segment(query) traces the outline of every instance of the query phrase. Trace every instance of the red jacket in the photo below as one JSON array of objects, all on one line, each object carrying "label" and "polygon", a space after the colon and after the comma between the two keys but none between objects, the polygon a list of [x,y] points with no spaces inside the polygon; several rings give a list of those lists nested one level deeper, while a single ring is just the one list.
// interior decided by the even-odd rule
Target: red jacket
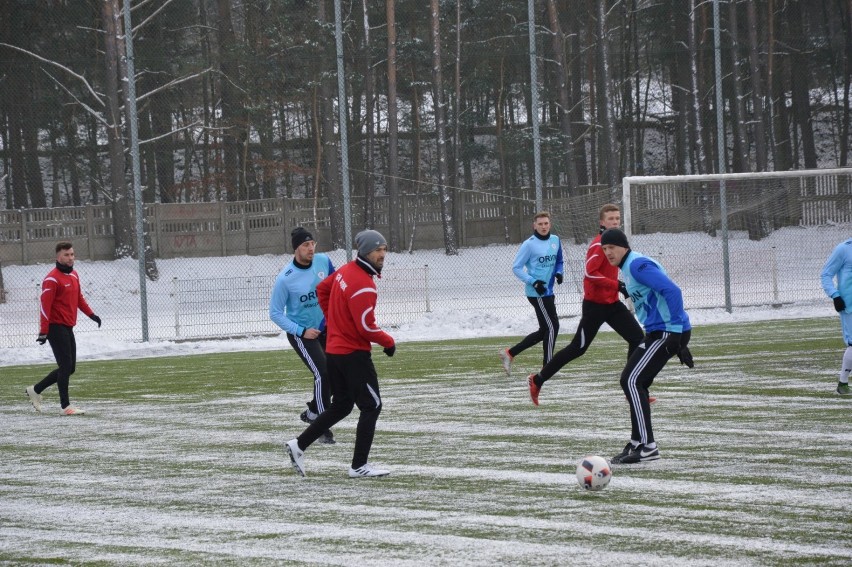
[{"label": "red jacket", "polygon": [[599,233],[591,242],[586,255],[584,282],[584,299],[598,304],[611,304],[618,301],[618,267],[611,265],[604,254],[600,244],[601,236]]},{"label": "red jacket", "polygon": [[93,316],[93,311],[82,295],[78,275],[74,270],[67,274],[62,272],[57,268],[53,268],[42,281],[39,334],[47,334],[49,324],[59,324],[71,327],[76,325],[78,308],[88,316]]},{"label": "red jacket", "polygon": [[342,267],[317,285],[317,294],[320,306],[327,320],[327,329],[326,352],[330,354],[347,354],[357,351],[370,351],[373,342],[386,348],[394,346],[394,339],[377,326],[374,312],[377,299],[377,289],[372,275],[379,275],[369,264],[359,257]]}]

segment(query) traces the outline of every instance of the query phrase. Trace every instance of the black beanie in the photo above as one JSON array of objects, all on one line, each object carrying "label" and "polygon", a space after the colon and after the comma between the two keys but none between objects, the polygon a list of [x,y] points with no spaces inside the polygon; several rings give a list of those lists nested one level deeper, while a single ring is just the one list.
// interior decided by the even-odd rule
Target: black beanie
[{"label": "black beanie", "polygon": [[313,236],[307,230],[302,227],[297,227],[291,231],[291,237],[292,245],[294,250],[298,248],[302,243],[314,240]]},{"label": "black beanie", "polygon": [[600,242],[601,246],[609,244],[619,246],[625,248],[630,248],[627,238],[624,232],[616,228],[606,229],[602,234]]}]

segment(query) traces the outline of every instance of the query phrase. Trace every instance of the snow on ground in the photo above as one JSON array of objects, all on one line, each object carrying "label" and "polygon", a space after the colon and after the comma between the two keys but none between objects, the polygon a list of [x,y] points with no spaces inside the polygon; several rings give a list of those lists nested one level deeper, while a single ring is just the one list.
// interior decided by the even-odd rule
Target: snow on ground
[{"label": "snow on ground", "polygon": [[[105,323],[100,331],[81,314],[76,330],[79,360],[165,356],[290,348],[267,316],[269,286],[280,268],[290,260],[289,254],[159,260],[160,280],[147,283],[150,342],[141,342],[139,286],[136,260],[78,263],[86,297]],[[848,226],[780,229],[762,241],[751,241],[744,233],[732,233],[730,242],[732,313],[725,311],[721,240],[701,234],[653,235],[634,236],[630,244],[638,251],[659,259],[682,290],[694,325],[836,316],[819,283],[819,271],[834,245],[850,236]],[[518,245],[461,249],[458,256],[447,256],[440,250],[417,251],[413,254],[389,254],[379,287],[378,320],[399,342],[524,335],[535,329],[535,318],[510,267]],[[49,349],[35,344],[38,287],[49,265],[3,267],[8,302],[0,305],[0,366],[54,362]],[[574,332],[579,318],[583,261],[586,246],[564,241],[566,283],[557,289],[557,308],[561,318],[560,341]],[[221,283],[221,289],[204,288],[190,289],[192,282]],[[252,282],[235,300],[235,280]],[[339,267],[346,259],[343,250],[328,253]]]}]

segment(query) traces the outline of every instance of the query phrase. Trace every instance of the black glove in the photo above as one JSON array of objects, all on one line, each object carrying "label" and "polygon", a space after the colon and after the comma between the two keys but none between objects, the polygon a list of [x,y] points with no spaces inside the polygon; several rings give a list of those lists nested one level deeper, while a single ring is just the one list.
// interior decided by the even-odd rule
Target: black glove
[{"label": "black glove", "polygon": [[688,347],[683,347],[678,353],[677,355],[681,363],[689,368],[694,368],[694,363],[692,355]]},{"label": "black glove", "polygon": [[45,343],[47,340],[47,334],[39,334],[37,339],[37,343],[39,343],[41,345],[45,344]]},{"label": "black glove", "polygon": [[625,299],[627,299],[629,295],[626,286],[625,282],[619,280],[618,285],[618,292],[622,294]]},{"label": "black glove", "polygon": [[90,317],[90,319],[97,323],[99,329],[101,326],[101,322],[102,324],[101,318],[94,314],[93,313]]},{"label": "black glove", "polygon": [[393,346],[384,348],[383,350],[385,354],[389,357],[393,357],[395,353],[396,347],[394,344]]},{"label": "black glove", "polygon": [[838,313],[839,312],[844,311],[846,307],[845,303],[842,297],[838,296],[834,298],[833,299],[834,307]]},{"label": "black glove", "polygon": [[539,295],[542,296],[546,293],[546,285],[544,281],[540,280],[536,280],[532,285],[532,286]]},{"label": "black glove", "polygon": [[555,280],[558,285],[561,285],[563,282],[563,274],[559,273],[556,273],[555,276]]},{"label": "black glove", "polygon": [[664,343],[664,347],[667,353],[672,356],[680,352],[681,348],[681,333],[669,333]]}]

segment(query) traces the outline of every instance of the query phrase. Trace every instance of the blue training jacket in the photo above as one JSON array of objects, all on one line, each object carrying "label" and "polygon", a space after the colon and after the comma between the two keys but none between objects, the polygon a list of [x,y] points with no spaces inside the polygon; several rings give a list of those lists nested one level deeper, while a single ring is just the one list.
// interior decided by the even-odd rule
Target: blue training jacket
[{"label": "blue training jacket", "polygon": [[684,309],[681,289],[670,278],[658,262],[648,257],[630,250],[620,266],[629,295],[633,301],[637,316],[646,332],[661,331],[680,333],[691,330],[690,320]]},{"label": "blue training jacket", "polygon": [[286,332],[300,337],[307,328],[325,329],[325,318],[319,305],[316,290],[317,284],[335,271],[332,263],[326,254],[317,253],[309,267],[302,267],[292,261],[284,267],[275,280],[270,300],[269,313],[270,319]]},{"label": "blue training jacket", "polygon": [[520,280],[526,284],[525,292],[528,297],[540,297],[531,285],[537,280],[544,281],[547,285],[545,296],[553,295],[553,286],[555,274],[563,274],[563,260],[561,243],[558,236],[551,234],[545,239],[541,239],[535,233],[521,244],[513,263],[513,272]]},{"label": "blue training jacket", "polygon": [[[852,313],[852,239],[848,239],[836,246],[828,258],[821,273],[821,284],[826,294],[831,298],[841,296],[846,304],[845,313]],[[835,276],[837,281],[835,286]]]}]

